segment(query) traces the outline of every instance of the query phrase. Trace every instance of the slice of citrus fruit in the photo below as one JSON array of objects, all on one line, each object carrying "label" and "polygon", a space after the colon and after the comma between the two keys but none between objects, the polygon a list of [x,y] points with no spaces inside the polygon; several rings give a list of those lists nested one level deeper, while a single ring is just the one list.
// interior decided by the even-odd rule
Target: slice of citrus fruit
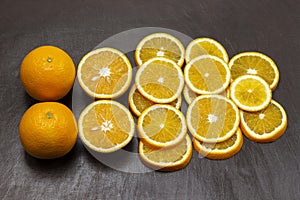
[{"label": "slice of citrus fruit", "polygon": [[240,119],[239,115],[239,111],[236,105],[230,100],[223,96],[219,95],[201,95],[194,100],[188,107],[186,116],[187,124],[188,128],[190,132],[196,139],[201,141],[210,143],[217,142],[222,142],[230,138],[236,131],[239,125]]},{"label": "slice of citrus fruit", "polygon": [[149,35],[142,39],[137,46],[136,49],[134,57],[136,62],[137,66],[140,66],[150,59],[156,57],[160,57],[167,58],[174,61],[181,68],[184,62],[184,51],[185,53],[184,47],[180,41],[178,39],[171,35],[166,33],[155,33],[150,35]]},{"label": "slice of citrus fruit", "polygon": [[121,52],[115,49],[109,48],[100,48],[90,52],[83,57],[78,66],[77,72],[79,84],[87,94],[95,98],[104,99],[116,98],[120,96],[125,93],[129,86],[132,78],[132,67],[127,57]]},{"label": "slice of citrus fruit", "polygon": [[166,147],[178,144],[179,142],[183,140],[187,132],[186,122],[183,114],[178,110],[172,106],[168,105],[161,104],[157,104],[148,108],[144,111],[142,113],[138,120],[137,127],[138,125],[138,131],[140,139],[145,143],[154,147]]},{"label": "slice of citrus fruit", "polygon": [[231,59],[229,63],[229,67],[231,70],[231,76],[232,80],[234,80],[238,77],[242,75],[256,75],[261,77],[262,78],[269,84],[271,89],[274,90],[276,87],[278,83],[279,79],[279,72],[277,67],[274,61],[269,57],[261,53],[255,52],[245,52],[236,55]]},{"label": "slice of citrus fruit", "polygon": [[267,82],[258,76],[254,75],[244,75],[239,77],[233,81],[230,87],[230,97],[239,108],[248,111],[258,111],[263,109],[267,107],[269,104],[271,100],[272,96],[272,92]]},{"label": "slice of citrus fruit", "polygon": [[[188,104],[189,104],[197,97],[201,95],[197,94],[191,90],[189,89],[187,85],[186,84],[183,90],[183,93],[185,100],[187,103]],[[220,93],[219,94],[224,96],[228,98],[230,98],[230,92],[229,88],[226,88],[226,90]]]},{"label": "slice of citrus fruit", "polygon": [[194,147],[198,153],[207,158],[212,159],[226,159],[231,157],[238,153],[242,147],[243,143],[243,136],[241,130],[238,128],[234,135],[229,138],[229,139],[219,143],[204,143],[195,139],[193,139],[193,143]]},{"label": "slice of citrus fruit", "polygon": [[250,112],[242,111],[240,112],[241,118],[241,126],[242,130],[246,137],[247,137],[251,140],[258,142],[270,142],[274,141],[284,134],[287,126],[287,116],[284,108],[277,102],[271,99],[271,103],[264,109],[260,111],[256,112]]},{"label": "slice of citrus fruit", "polygon": [[175,146],[168,148],[155,148],[146,144],[141,141],[139,143],[139,153],[140,157],[144,164],[151,168],[155,170],[166,171],[172,171],[179,170],[185,167],[189,162],[192,156],[192,144],[190,139],[188,135],[186,135],[185,139]]},{"label": "slice of citrus fruit", "polygon": [[189,43],[186,49],[186,52],[185,57],[186,63],[190,62],[193,59],[199,56],[204,55],[212,55],[218,57],[227,63],[228,63],[229,57],[228,59],[228,55],[224,47],[217,41],[213,39],[209,38],[197,38]]},{"label": "slice of citrus fruit", "polygon": [[[129,100],[129,105],[131,110],[136,116],[140,116],[143,111],[147,108],[157,103],[153,102],[145,97],[139,92],[134,84],[131,89],[128,96]],[[180,109],[182,101],[182,99],[181,94],[178,98],[170,103],[169,104],[173,106],[177,109]]]},{"label": "slice of citrus fruit", "polygon": [[183,93],[185,100],[187,103],[188,104],[190,104],[195,98],[199,96],[199,94],[197,94],[190,89],[189,89],[187,85],[186,84],[183,90]]},{"label": "slice of citrus fruit", "polygon": [[133,138],[135,126],[133,118],[130,112],[126,107],[119,103],[115,101],[109,100],[99,100],[92,103],[85,108],[80,115],[78,124],[79,128],[79,135],[84,144],[89,148],[97,152],[106,153],[113,152],[118,150],[127,145],[131,140]]},{"label": "slice of citrus fruit", "polygon": [[195,58],[192,60],[185,66],[184,73],[186,83],[191,90],[198,94],[217,94],[225,90],[228,86],[230,82],[230,71],[227,65],[224,61],[217,57],[208,55],[204,55]]},{"label": "slice of citrus fruit", "polygon": [[184,81],[183,74],[181,68],[179,68],[177,64],[171,60],[164,58],[152,58],[142,65],[138,70],[136,74],[135,81],[136,86],[140,93],[147,98],[152,101],[158,103],[169,103],[173,101],[181,95],[182,90],[184,86]]}]

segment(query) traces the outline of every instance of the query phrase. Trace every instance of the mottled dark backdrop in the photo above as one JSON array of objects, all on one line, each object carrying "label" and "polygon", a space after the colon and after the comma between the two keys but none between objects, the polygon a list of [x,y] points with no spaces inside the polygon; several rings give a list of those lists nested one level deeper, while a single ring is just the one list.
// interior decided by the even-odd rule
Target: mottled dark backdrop
[{"label": "mottled dark backdrop", "polygon": [[[300,0],[254,0],[250,1],[224,0],[200,0],[188,1],[184,0],[130,1],[115,1],[93,0],[88,1],[70,0],[52,1],[16,0],[12,1],[2,0],[0,6],[0,125],[1,129],[0,136],[0,199],[265,199],[300,199],[300,142],[299,94],[300,90],[300,13]],[[183,170],[171,173],[154,172],[143,174],[135,174],[116,171],[100,163],[87,152],[79,140],[74,148],[66,157],[52,161],[42,161],[32,158],[24,152],[18,137],[18,125],[23,112],[34,102],[24,91],[19,80],[19,66],[22,59],[30,50],[40,45],[47,44],[59,46],[68,52],[77,65],[82,56],[108,37],[125,30],[146,26],[163,27],[179,31],[193,38],[203,36],[215,38],[225,46],[230,56],[243,51],[261,51],[273,58],[278,65],[281,75],[278,87],[273,97],[284,106],[290,119],[286,133],[278,141],[268,144],[257,144],[246,139],[241,152],[232,158],[224,161],[213,161],[199,158],[195,153],[190,164]],[[71,107],[71,93],[62,101]]]}]

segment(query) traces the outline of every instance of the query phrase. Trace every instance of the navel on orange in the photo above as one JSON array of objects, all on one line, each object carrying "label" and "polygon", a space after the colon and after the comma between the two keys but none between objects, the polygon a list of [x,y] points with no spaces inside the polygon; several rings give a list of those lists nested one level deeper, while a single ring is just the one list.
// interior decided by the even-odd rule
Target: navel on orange
[{"label": "navel on orange", "polygon": [[76,72],[74,64],[70,56],[66,52],[61,49],[57,47],[51,46],[41,46],[31,51],[31,52],[26,55],[22,62],[20,70],[20,78],[25,89],[30,96],[38,100],[43,101],[52,101],[57,100],[65,96],[69,92],[73,85],[75,77]]},{"label": "navel on orange", "polygon": [[24,114],[22,118],[20,123],[19,128],[20,139],[23,146],[28,153],[34,157],[44,159],[50,159],[57,158],[63,156],[69,152],[76,143],[77,135],[78,130],[74,115],[70,109],[64,105],[60,103],[52,102],[45,102],[41,103],[38,103],[30,107]]}]

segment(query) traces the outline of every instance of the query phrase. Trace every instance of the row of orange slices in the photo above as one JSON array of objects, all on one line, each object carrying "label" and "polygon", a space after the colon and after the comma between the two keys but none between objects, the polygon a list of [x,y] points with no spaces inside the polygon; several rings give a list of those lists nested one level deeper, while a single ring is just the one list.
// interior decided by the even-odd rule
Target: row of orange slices
[{"label": "row of orange slices", "polygon": [[[285,111],[276,101],[272,100],[272,92],[277,86],[279,79],[279,72],[277,66],[268,56],[254,52],[247,52],[236,55],[230,61],[224,47],[218,42],[209,38],[199,38],[194,40],[187,46],[186,51],[178,39],[166,33],[154,33],[141,40],[136,49],[134,58],[138,69],[135,78],[135,84],[131,87],[128,99],[130,110],[138,117],[137,127],[140,140],[139,145],[139,151],[142,161],[151,168],[170,171],[180,169],[188,164],[192,154],[192,143],[187,132],[187,128],[193,137],[194,148],[202,155],[212,159],[223,159],[231,157],[241,149],[243,142],[242,131],[249,139],[260,142],[270,142],[280,137],[284,132],[287,125],[287,119]],[[135,123],[130,111],[123,105],[111,99],[117,98],[125,93],[129,87],[132,79],[132,67],[127,57],[118,50],[110,48],[100,48],[90,52],[83,57],[78,67],[78,79],[81,86],[86,93],[99,100],[94,102],[85,108],[80,116],[78,125],[80,138],[88,148],[101,153],[116,151],[128,144],[134,135]],[[189,106],[185,117],[180,110],[182,99],[182,91]]]}]

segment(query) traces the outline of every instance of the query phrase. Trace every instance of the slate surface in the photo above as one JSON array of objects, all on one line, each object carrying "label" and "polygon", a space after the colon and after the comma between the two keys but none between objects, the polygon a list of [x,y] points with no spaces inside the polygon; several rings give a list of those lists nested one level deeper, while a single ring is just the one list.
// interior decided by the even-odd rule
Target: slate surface
[{"label": "slate surface", "polygon": [[[102,1],[97,0],[85,1],[74,0],[50,1],[17,0],[13,1],[2,0],[0,8],[0,128],[0,199],[266,199],[300,199],[300,142],[299,130],[300,120],[299,114],[300,68],[300,14],[300,2],[296,0],[281,1],[277,0],[257,0],[249,1],[219,0],[185,1],[181,0],[167,1]],[[100,162],[90,155],[79,140],[73,150],[66,156],[60,159],[48,161],[34,159],[25,152],[20,143],[18,133],[18,125],[24,111],[35,102],[25,93],[19,80],[19,67],[23,57],[32,49],[40,45],[47,44],[59,46],[68,52],[77,65],[83,55],[95,47],[99,43],[113,35],[130,29],[149,26],[166,28],[179,31],[193,38],[204,36],[215,38],[225,46],[230,57],[242,51],[257,51],[264,52],[275,60],[280,70],[280,82],[273,98],[282,104],[287,111],[289,123],[286,133],[278,141],[268,144],[257,144],[246,139],[241,152],[232,158],[222,161],[213,161],[201,158],[194,152],[191,162],[185,169],[171,173],[152,172],[144,173],[128,173],[113,169]],[[72,108],[72,92],[61,101]],[[135,151],[137,144],[133,142],[129,149]]]}]

